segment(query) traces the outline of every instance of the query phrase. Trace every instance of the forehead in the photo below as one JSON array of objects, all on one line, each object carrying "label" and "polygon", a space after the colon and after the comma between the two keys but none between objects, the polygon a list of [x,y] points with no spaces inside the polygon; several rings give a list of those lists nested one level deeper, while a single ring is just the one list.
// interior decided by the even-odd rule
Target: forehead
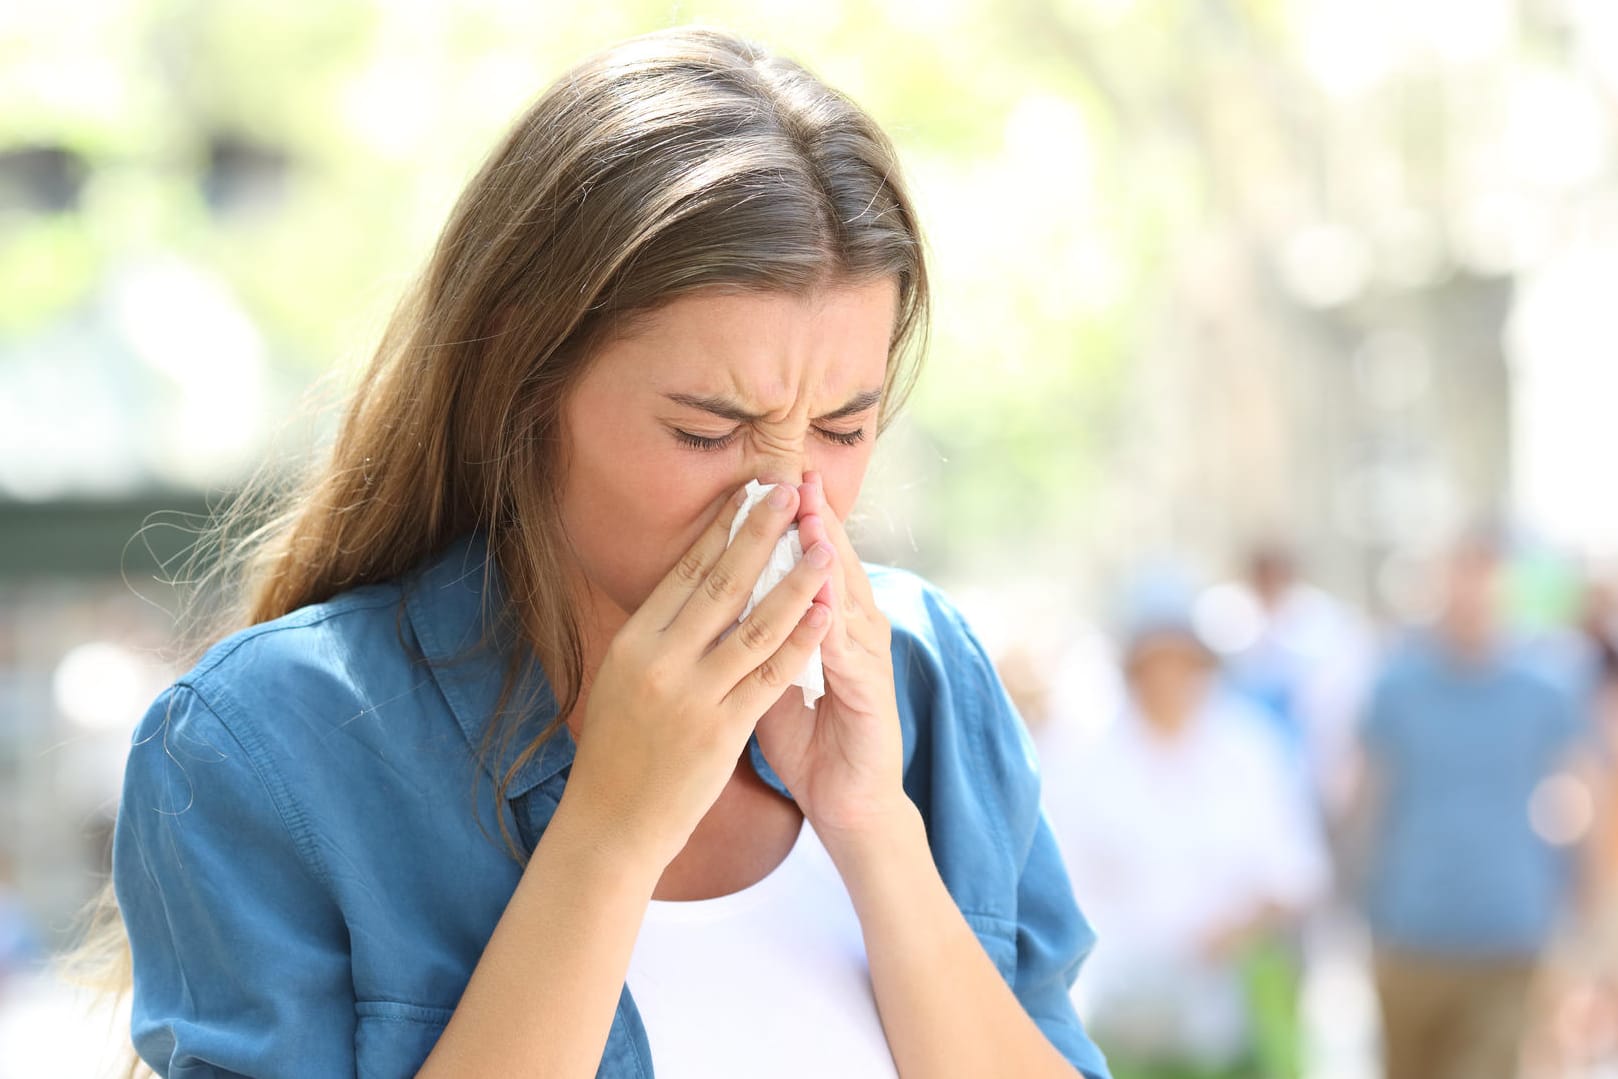
[{"label": "forehead", "polygon": [[891,278],[833,286],[802,293],[707,289],[687,294],[637,318],[627,332],[607,344],[596,357],[603,366],[655,389],[731,394],[767,407],[784,403],[773,398],[823,390],[834,393],[882,381],[897,313],[897,285]]}]

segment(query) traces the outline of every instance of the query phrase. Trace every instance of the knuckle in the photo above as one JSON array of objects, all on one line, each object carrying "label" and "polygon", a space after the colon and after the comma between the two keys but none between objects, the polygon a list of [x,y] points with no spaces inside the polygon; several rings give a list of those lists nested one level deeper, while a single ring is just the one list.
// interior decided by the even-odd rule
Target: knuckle
[{"label": "knuckle", "polygon": [[783,688],[790,680],[784,671],[782,665],[777,657],[772,656],[757,668],[756,676],[760,684],[769,689],[776,689]]},{"label": "knuckle", "polygon": [[735,577],[731,570],[721,564],[716,566],[707,575],[703,583],[703,589],[709,598],[716,601],[723,601],[733,590]]},{"label": "knuckle", "polygon": [[674,571],[676,579],[682,584],[689,587],[693,587],[703,579],[704,569],[704,560],[700,551],[693,550],[687,552],[676,564]]},{"label": "knuckle", "polygon": [[642,684],[647,694],[655,699],[662,699],[670,696],[676,679],[676,674],[664,659],[654,658],[645,663],[642,669]]},{"label": "knuckle", "polygon": [[603,660],[603,666],[610,666],[616,669],[632,669],[640,664],[638,658],[642,651],[642,645],[630,633],[624,632],[616,636],[608,645]]},{"label": "knuckle", "polygon": [[743,646],[751,650],[762,650],[770,645],[775,635],[766,621],[755,614],[742,623],[736,632]]}]

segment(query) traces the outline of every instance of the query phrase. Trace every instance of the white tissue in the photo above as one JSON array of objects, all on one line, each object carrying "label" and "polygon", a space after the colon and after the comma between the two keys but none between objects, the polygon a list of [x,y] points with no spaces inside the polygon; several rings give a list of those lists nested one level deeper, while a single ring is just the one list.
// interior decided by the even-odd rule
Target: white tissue
[{"label": "white tissue", "polygon": [[[797,526],[793,525],[777,542],[769,561],[753,588],[751,596],[737,621],[745,620],[772,587],[787,575],[802,558],[803,554]],[[805,705],[812,708],[824,693],[824,675],[819,646],[812,653],[804,670],[791,684],[801,687]],[[762,485],[755,480],[749,482],[745,490],[745,499],[731,526],[727,546],[734,541],[750,511],[765,498],[776,485]]]}]

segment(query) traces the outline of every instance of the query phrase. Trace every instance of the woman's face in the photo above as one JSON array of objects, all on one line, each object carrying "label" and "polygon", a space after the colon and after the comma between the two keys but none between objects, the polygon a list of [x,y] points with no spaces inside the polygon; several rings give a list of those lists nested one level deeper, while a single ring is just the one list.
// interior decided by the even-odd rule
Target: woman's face
[{"label": "woman's face", "polygon": [[884,279],[806,293],[704,291],[680,297],[637,321],[632,332],[601,347],[576,385],[564,413],[569,446],[562,513],[576,560],[575,571],[589,584],[596,629],[611,633],[632,614],[720,511],[726,499],[749,480],[799,484],[806,469],[820,472],[830,510],[843,521],[856,500],[871,455],[897,300],[896,282]]}]

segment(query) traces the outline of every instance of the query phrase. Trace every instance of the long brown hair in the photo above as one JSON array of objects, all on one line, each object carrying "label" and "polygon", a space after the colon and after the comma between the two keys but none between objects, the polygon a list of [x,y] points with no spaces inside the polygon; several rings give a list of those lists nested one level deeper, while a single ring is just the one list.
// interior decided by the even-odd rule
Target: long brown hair
[{"label": "long brown hair", "polygon": [[[887,426],[912,386],[927,332],[928,287],[919,227],[889,139],[857,106],[797,64],[719,30],[685,28],[645,34],[604,51],[566,73],[520,117],[462,193],[423,271],[399,304],[347,404],[332,446],[290,490],[249,489],[211,528],[209,536],[232,601],[216,628],[223,631],[263,622],[358,586],[402,575],[472,529],[484,531],[520,642],[538,659],[559,705],[557,722],[521,754],[495,785],[498,806],[515,770],[576,706],[584,674],[581,635],[564,583],[566,544],[557,515],[564,468],[563,405],[596,346],[636,315],[692,290],[720,286],[800,292],[840,281],[894,278],[900,291],[878,431]],[[132,987],[127,944],[109,883],[93,907],[85,942],[67,959],[80,976],[122,994]],[[511,738],[517,716],[504,710],[514,686],[508,674],[491,737]],[[507,847],[520,863],[524,855],[506,834]]]}]

